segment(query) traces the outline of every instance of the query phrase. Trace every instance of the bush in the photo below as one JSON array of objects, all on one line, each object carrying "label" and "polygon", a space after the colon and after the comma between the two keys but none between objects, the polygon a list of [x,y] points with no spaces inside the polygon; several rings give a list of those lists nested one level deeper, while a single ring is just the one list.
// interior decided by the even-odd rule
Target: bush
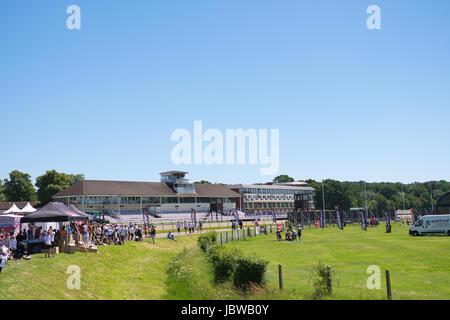
[{"label": "bush", "polygon": [[264,278],[265,272],[267,268],[268,262],[265,260],[257,257],[251,256],[242,256],[242,255],[236,258],[236,263],[233,276],[233,284],[237,287],[244,289],[247,289],[254,285],[262,286],[264,283]]},{"label": "bush", "polygon": [[[319,299],[323,297],[332,294],[329,292],[328,285],[329,281],[328,276],[328,271],[327,266],[319,262],[317,265],[313,265],[311,269],[313,288],[314,286],[313,297],[315,299]],[[330,276],[330,282],[334,276],[334,274],[332,270]]]},{"label": "bush", "polygon": [[198,244],[201,250],[205,252],[207,251],[208,247],[210,247],[216,244],[217,242],[217,232],[213,231],[206,233],[199,236],[198,239]]},{"label": "bush", "polygon": [[231,251],[224,247],[219,245],[215,245],[211,247],[207,250],[208,261],[211,263],[215,282],[221,282],[226,281],[230,279],[233,273],[236,262],[236,257],[242,255],[238,250]]}]

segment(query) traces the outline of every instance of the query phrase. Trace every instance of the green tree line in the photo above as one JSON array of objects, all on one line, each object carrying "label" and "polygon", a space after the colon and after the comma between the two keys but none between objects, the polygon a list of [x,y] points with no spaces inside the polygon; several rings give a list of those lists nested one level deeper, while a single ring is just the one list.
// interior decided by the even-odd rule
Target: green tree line
[{"label": "green tree line", "polygon": [[9,177],[0,182],[0,201],[9,201],[13,202],[28,201],[37,201],[42,205],[50,202],[53,195],[67,188],[75,183],[84,179],[84,174],[69,174],[57,172],[56,170],[52,170],[46,171],[46,173],[36,178],[35,184],[33,185],[30,175],[26,173],[15,170],[9,173]]},{"label": "green tree line", "polygon": [[[315,189],[315,208],[320,209],[323,207],[322,200],[322,185],[324,189],[325,203],[325,209],[332,209],[338,204],[341,209],[348,210],[349,208],[366,207],[365,192],[367,197],[367,205],[369,209],[404,209],[408,209],[412,208],[416,210],[432,208],[432,202],[434,208],[437,201],[443,194],[450,191],[450,182],[444,180],[423,182],[416,182],[407,184],[386,182],[372,182],[370,183],[362,181],[356,182],[340,181],[329,179],[322,181],[316,181],[312,179],[303,180]],[[283,182],[290,182],[295,180],[287,175],[280,175],[274,179],[274,181]]]}]

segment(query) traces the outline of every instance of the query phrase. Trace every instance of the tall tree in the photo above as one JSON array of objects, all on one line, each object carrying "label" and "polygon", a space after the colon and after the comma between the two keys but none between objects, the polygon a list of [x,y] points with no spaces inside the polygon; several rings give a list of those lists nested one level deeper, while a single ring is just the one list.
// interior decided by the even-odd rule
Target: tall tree
[{"label": "tall tree", "polygon": [[291,177],[287,175],[280,175],[276,177],[273,180],[273,182],[280,183],[290,182],[294,182],[294,178]]},{"label": "tall tree", "polygon": [[4,194],[4,188],[3,181],[0,180],[0,202],[6,201],[6,198]]},{"label": "tall tree", "polygon": [[32,183],[31,178],[29,174],[14,170],[9,175],[9,179],[5,179],[3,185],[3,194],[7,201],[15,202],[24,201],[36,201],[36,191]]},{"label": "tall tree", "polygon": [[52,198],[52,196],[59,192],[84,179],[84,175],[80,174],[70,174],[60,173],[55,170],[51,170],[40,176],[36,180],[36,187],[38,187],[37,196],[40,203],[43,204],[50,202]]}]

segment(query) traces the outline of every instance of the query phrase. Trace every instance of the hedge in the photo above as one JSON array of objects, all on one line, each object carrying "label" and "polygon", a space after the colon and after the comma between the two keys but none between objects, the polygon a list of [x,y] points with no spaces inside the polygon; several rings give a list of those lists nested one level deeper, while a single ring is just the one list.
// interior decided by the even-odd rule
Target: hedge
[{"label": "hedge", "polygon": [[236,259],[235,266],[233,274],[233,284],[237,287],[244,289],[247,289],[251,284],[255,284],[261,286],[264,284],[264,276],[268,265],[268,261],[254,256],[238,256]]},{"label": "hedge", "polygon": [[201,234],[198,238],[198,244],[201,250],[205,252],[207,251],[208,247],[210,247],[216,244],[217,242],[217,232],[213,231],[210,231],[210,232],[203,234]]}]

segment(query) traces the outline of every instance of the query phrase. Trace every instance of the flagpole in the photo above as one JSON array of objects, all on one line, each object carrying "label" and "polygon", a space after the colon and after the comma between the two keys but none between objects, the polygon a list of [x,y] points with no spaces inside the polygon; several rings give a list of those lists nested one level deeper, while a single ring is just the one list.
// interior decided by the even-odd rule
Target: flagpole
[{"label": "flagpole", "polygon": [[364,180],[364,188],[365,200],[365,204],[367,217],[369,216],[368,211],[367,197],[366,190],[366,183]]},{"label": "flagpole", "polygon": [[432,186],[430,181],[430,195],[431,201],[432,215],[434,212],[434,208],[433,199]]},{"label": "flagpole", "polygon": [[404,197],[403,184],[401,186],[402,192],[402,196],[403,206],[403,210],[405,210],[405,204]]},{"label": "flagpole", "polygon": [[325,226],[326,221],[325,214],[325,203],[324,188],[324,182],[322,178],[322,192],[323,208],[323,225]]},{"label": "flagpole", "polygon": [[325,213],[325,203],[324,188],[324,183],[322,178],[322,195],[323,205],[324,215]]}]

